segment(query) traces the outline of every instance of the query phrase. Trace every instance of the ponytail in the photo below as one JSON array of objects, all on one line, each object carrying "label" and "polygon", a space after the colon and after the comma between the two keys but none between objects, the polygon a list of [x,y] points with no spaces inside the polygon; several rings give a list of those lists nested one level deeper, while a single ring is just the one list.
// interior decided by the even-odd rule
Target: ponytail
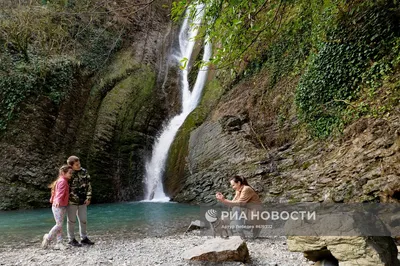
[{"label": "ponytail", "polygon": [[52,183],[48,185],[48,188],[50,188],[52,193],[53,194],[55,187],[56,184],[58,180],[57,178],[56,180],[52,182]]}]

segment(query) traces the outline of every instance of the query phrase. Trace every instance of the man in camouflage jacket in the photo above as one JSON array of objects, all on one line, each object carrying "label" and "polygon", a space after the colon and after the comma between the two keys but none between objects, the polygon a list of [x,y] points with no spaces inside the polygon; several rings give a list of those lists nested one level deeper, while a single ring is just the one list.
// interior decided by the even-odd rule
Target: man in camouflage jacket
[{"label": "man in camouflage jacket", "polygon": [[[90,176],[87,171],[87,170],[81,167],[79,158],[75,156],[70,156],[66,163],[72,167],[73,171],[70,181],[70,187],[69,204],[67,208],[67,227],[69,243],[68,244],[72,246],[81,246],[82,244],[93,245],[95,242],[90,241],[87,235],[87,207],[90,203],[92,194],[92,190],[90,180]],[[74,230],[77,215],[78,215],[79,227],[80,231],[81,243],[76,240]]]}]

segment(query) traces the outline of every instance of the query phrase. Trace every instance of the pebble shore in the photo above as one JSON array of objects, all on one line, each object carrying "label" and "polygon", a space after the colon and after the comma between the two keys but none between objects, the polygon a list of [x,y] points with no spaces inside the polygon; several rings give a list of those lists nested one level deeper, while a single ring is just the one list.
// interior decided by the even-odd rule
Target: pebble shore
[{"label": "pebble shore", "polygon": [[284,237],[268,237],[260,239],[246,240],[248,248],[250,253],[251,261],[245,264],[237,262],[216,263],[194,262],[187,261],[182,258],[183,251],[204,243],[211,236],[201,236],[195,231],[184,235],[182,234],[172,236],[139,238],[131,239],[112,239],[109,237],[103,237],[99,239],[91,239],[97,243],[93,246],[71,247],[65,250],[53,250],[50,246],[47,250],[40,249],[40,242],[18,247],[4,247],[0,249],[0,265],[39,265],[43,266],[48,265],[141,265],[145,266],[154,265],[174,266],[185,265],[232,265],[301,266],[312,265],[312,262],[308,261],[304,258],[302,253],[297,253],[289,252],[286,245],[286,241]]}]

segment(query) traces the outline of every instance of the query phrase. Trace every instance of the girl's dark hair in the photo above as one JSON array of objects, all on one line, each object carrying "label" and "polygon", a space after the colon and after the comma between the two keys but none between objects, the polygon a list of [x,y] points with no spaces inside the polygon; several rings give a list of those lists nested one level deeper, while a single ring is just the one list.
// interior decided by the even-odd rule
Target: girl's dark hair
[{"label": "girl's dark hair", "polygon": [[240,182],[243,185],[250,186],[247,181],[246,178],[236,175],[237,176],[233,176],[230,180],[230,181],[234,181],[236,183]]}]

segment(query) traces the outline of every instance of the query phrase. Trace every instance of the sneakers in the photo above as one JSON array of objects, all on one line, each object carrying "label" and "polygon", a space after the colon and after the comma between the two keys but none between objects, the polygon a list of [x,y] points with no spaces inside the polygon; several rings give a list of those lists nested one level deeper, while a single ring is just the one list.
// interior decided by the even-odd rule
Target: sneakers
[{"label": "sneakers", "polygon": [[74,239],[68,243],[71,246],[77,247],[81,247],[83,245],[94,245],[94,242],[93,242],[86,237],[80,241],[82,242],[80,243],[75,239]]},{"label": "sneakers", "polygon": [[75,239],[74,239],[69,242],[67,243],[71,246],[78,247],[80,247],[83,245],[81,244]]},{"label": "sneakers", "polygon": [[48,239],[48,234],[46,234],[43,236],[43,240],[41,246],[44,250],[45,249],[49,246],[50,241]]},{"label": "sneakers", "polygon": [[63,243],[59,242],[54,246],[55,251],[56,250],[66,250],[67,248]]},{"label": "sneakers", "polygon": [[85,238],[81,240],[81,244],[88,245],[94,245],[94,242],[93,242],[86,237]]}]

